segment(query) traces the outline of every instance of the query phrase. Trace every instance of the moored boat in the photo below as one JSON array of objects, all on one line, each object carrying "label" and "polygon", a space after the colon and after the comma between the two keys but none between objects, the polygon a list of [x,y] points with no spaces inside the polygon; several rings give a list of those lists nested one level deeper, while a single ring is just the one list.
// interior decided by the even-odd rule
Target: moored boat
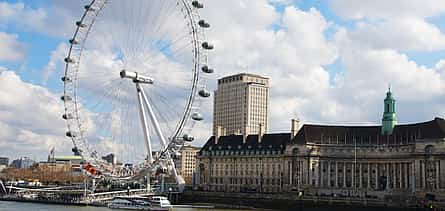
[{"label": "moored boat", "polygon": [[136,210],[161,211],[165,211],[170,210],[171,206],[170,203],[166,197],[158,196],[149,197],[133,196],[121,196],[117,197],[114,197],[111,203],[108,204],[108,207],[112,209]]},{"label": "moored boat", "polygon": [[171,203],[170,202],[167,197],[163,196],[151,196],[149,197],[148,198],[150,203],[154,206],[160,207],[163,208],[167,208],[167,209],[172,207]]}]

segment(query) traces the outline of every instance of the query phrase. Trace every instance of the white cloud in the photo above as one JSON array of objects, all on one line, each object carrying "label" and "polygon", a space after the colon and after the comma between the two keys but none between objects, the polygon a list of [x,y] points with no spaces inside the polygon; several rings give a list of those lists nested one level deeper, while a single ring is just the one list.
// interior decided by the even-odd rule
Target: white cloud
[{"label": "white cloud", "polygon": [[64,58],[65,58],[69,48],[67,44],[65,43],[60,43],[57,48],[53,51],[52,51],[50,55],[50,59],[48,63],[45,67],[43,71],[42,78],[43,76],[43,82],[46,83],[51,76],[55,73],[60,73],[57,75],[62,75],[65,67]]},{"label": "white cloud", "polygon": [[18,39],[18,35],[14,34],[9,34],[4,32],[0,32],[0,61],[18,61],[24,59],[25,55],[25,45],[17,40]]},{"label": "white cloud", "polygon": [[274,4],[289,5],[292,3],[292,0],[269,0],[270,3]]},{"label": "white cloud", "polygon": [[[11,158],[15,158],[21,156],[27,156],[34,157],[38,159],[46,159],[50,148],[55,147],[57,154],[71,154],[72,141],[65,136],[66,128],[66,124],[62,117],[64,110],[64,106],[60,99],[60,94],[53,93],[44,87],[35,85],[24,81],[14,72],[0,67],[0,100],[0,134],[0,154]],[[98,123],[105,124],[94,119],[95,114],[79,105],[84,125],[83,129],[88,129],[88,132],[94,132]],[[91,141],[91,145],[94,149],[106,144],[106,142]]]},{"label": "white cloud", "polygon": [[[217,69],[217,77],[243,71],[255,73],[271,77],[271,98],[272,106],[280,106],[277,102],[286,102],[290,105],[285,112],[278,114],[272,114],[273,123],[271,125],[272,130],[283,128],[288,128],[288,121],[296,115],[303,115],[306,110],[317,115],[317,108],[322,109],[322,104],[307,103],[311,100],[321,101],[325,98],[329,85],[329,73],[321,66],[334,62],[338,54],[334,43],[326,39],[324,33],[333,26],[322,16],[318,10],[313,8],[308,11],[303,11],[293,6],[288,5],[287,1],[248,0],[238,1],[232,0],[230,1],[212,1],[206,2],[203,17],[210,22],[212,26],[208,37],[215,44],[216,50],[210,54],[210,64]],[[113,72],[120,70],[120,68],[115,68],[109,61],[110,55],[105,53],[97,56],[91,56],[82,62],[89,65],[88,70],[95,74],[107,69]],[[205,124],[198,127],[193,135],[200,138],[199,146],[210,134],[211,130],[204,128],[210,128],[212,111],[211,100],[206,100],[202,107],[206,118]],[[60,45],[52,54],[44,75],[50,75],[58,65],[56,61],[61,57],[64,46]],[[52,22],[44,18],[47,9],[41,9],[39,18],[41,27],[43,22]],[[108,38],[102,35],[101,39],[90,39],[101,48],[101,43],[107,42]],[[283,13],[278,12],[273,5],[277,3],[287,5]],[[105,88],[96,80],[89,87],[96,89]],[[39,11],[24,7],[17,11],[35,11]],[[70,8],[75,7],[64,5],[55,5]],[[58,22],[54,25],[60,26],[63,22]],[[105,76],[101,81],[108,80]],[[101,20],[105,21],[106,14]],[[225,18],[220,18],[223,13]],[[95,46],[89,45],[90,49]],[[299,102],[303,99],[305,103]]]},{"label": "white cloud", "polygon": [[441,76],[442,80],[445,81],[445,60],[439,60],[441,61],[437,62],[434,68]]},{"label": "white cloud", "polygon": [[[320,110],[331,108],[325,106],[329,87],[329,73],[322,67],[335,61],[338,56],[337,48],[334,43],[325,36],[326,31],[333,29],[333,24],[326,20],[317,9],[313,8],[305,12],[294,6],[285,6],[283,14],[279,12],[266,0],[261,1],[243,1],[248,7],[238,7],[239,1],[208,1],[203,17],[210,22],[212,26],[209,33],[209,39],[215,40],[216,47],[210,58],[210,64],[216,67],[216,77],[220,77],[235,73],[244,72],[254,73],[270,77],[270,131],[283,131],[288,130],[291,118],[304,117],[317,120],[320,116]],[[219,14],[231,13],[224,19]],[[210,135],[210,131],[206,133]]]},{"label": "white cloud", "polygon": [[48,36],[68,38],[74,31],[75,27],[74,23],[76,19],[82,15],[82,6],[81,2],[77,2],[78,6],[75,10],[69,3],[63,3],[66,1],[56,1],[48,7],[43,7],[33,8],[21,2],[14,3],[2,1],[4,2],[0,2],[0,23],[13,25],[24,31],[34,31]]},{"label": "white cloud", "polygon": [[342,53],[342,61],[348,71],[343,75],[338,77],[336,86],[334,90],[336,94],[339,98],[340,102],[351,103],[346,107],[357,105],[367,107],[374,107],[379,111],[380,107],[371,102],[376,102],[380,103],[383,97],[384,89],[390,84],[392,86],[397,98],[406,101],[414,101],[431,102],[436,98],[445,95],[444,81],[440,76],[438,71],[421,66],[410,60],[404,55],[392,50],[371,50],[355,49]]},{"label": "white cloud", "polygon": [[23,10],[24,8],[24,4],[22,3],[11,4],[7,2],[0,2],[0,19],[4,21],[6,21],[12,19],[17,15],[17,11]]},{"label": "white cloud", "polygon": [[396,18],[392,19],[374,23],[362,22],[357,23],[356,29],[349,33],[350,39],[355,42],[356,47],[369,47],[379,49],[387,48],[390,49],[394,49],[402,51],[436,51],[445,49],[445,34],[442,33],[438,27],[419,18]]},{"label": "white cloud", "polygon": [[[371,1],[361,2],[345,0],[333,0],[329,1],[337,15],[347,19],[356,20],[355,25],[352,29],[341,28],[335,35],[336,44],[339,48],[340,62],[343,68],[342,72],[335,76],[334,83],[329,93],[339,111],[336,118],[341,120],[352,116],[359,121],[369,121],[379,123],[381,114],[381,105],[386,87],[391,84],[398,103],[399,118],[402,122],[407,120],[412,122],[427,120],[443,114],[438,108],[442,102],[438,101],[445,96],[444,78],[438,63],[435,68],[429,68],[418,64],[402,52],[423,52],[440,51],[445,49],[445,36],[437,26],[428,22],[427,17],[437,16],[445,12],[445,2],[431,1]],[[417,109],[422,111],[412,112]]]},{"label": "white cloud", "polygon": [[[435,68],[429,68],[418,64],[414,61],[404,54],[399,52],[397,48],[409,48],[406,44],[391,48],[388,46],[373,46],[371,41],[367,42],[360,40],[362,38],[353,33],[343,29],[336,34],[337,44],[340,50],[340,62],[344,69],[342,73],[335,76],[334,83],[328,95],[335,99],[336,105],[344,112],[337,112],[338,119],[342,119],[353,116],[358,121],[370,121],[378,123],[381,115],[381,103],[384,97],[384,93],[390,83],[393,88],[392,89],[398,101],[399,117],[402,121],[421,121],[430,119],[438,115],[442,115],[436,107],[441,103],[436,100],[445,97],[445,90],[443,73],[441,73],[441,63],[439,62]],[[409,112],[409,109],[413,109],[419,103],[423,105],[430,112]],[[378,40],[378,37],[373,39],[374,34],[370,33],[370,40]],[[358,112],[350,112],[358,108]]]},{"label": "white cloud", "polygon": [[444,12],[445,12],[445,2],[436,0],[392,0],[390,1],[384,0],[362,1],[350,0],[329,0],[331,7],[335,12],[339,16],[350,19],[364,19],[362,18],[378,19],[416,17],[421,17],[421,18],[437,16]]},{"label": "white cloud", "polygon": [[[401,111],[402,119],[417,120],[431,119],[433,115],[443,114],[443,100],[437,99],[445,99],[445,61],[438,62],[435,68],[427,68],[416,63],[399,51],[436,51],[444,48],[444,34],[434,25],[423,19],[443,13],[442,3],[426,1],[419,5],[413,1],[396,1],[377,4],[372,2],[342,1],[331,1],[337,13],[346,18],[358,20],[358,24],[351,31],[328,20],[315,8],[304,11],[281,0],[237,0],[217,1],[205,1],[202,17],[212,24],[208,36],[215,45],[215,50],[210,53],[210,65],[215,68],[216,73],[212,79],[240,72],[250,72],[270,77],[271,82],[270,105],[270,132],[284,132],[289,130],[291,118],[299,118],[306,122],[352,123],[363,122],[379,122],[381,117],[381,106],[388,83],[391,83]],[[88,75],[108,73],[98,81],[81,81],[85,88],[114,90],[106,86],[106,82],[113,78],[118,78],[117,72],[123,67],[119,55],[109,52],[111,37],[96,35],[96,39],[90,40],[89,52],[85,51],[82,70],[92,71]],[[65,32],[73,29],[72,24],[76,18],[61,15],[50,18],[48,14],[51,9],[34,9],[18,4],[8,4],[9,8],[0,3],[0,21],[18,21],[15,13],[30,13],[22,17],[35,17],[35,25],[30,28],[42,32],[47,26],[55,31],[43,32],[54,36],[65,36]],[[26,101],[13,101],[8,108],[14,112],[0,114],[0,122],[9,125],[0,129],[0,133],[8,137],[35,137],[43,143],[51,144],[50,139],[58,135],[49,132],[42,120],[33,120],[40,124],[27,126],[23,123],[19,125],[11,119],[14,114],[20,113],[27,114],[24,110],[12,106],[32,104]],[[211,133],[212,102],[209,98],[202,105],[206,120],[203,124],[198,124],[192,135],[197,138],[196,145],[202,145]],[[139,131],[139,120],[137,116],[123,116],[127,120],[117,124],[114,120],[105,125],[107,118],[100,120],[100,114],[91,114],[94,119],[92,130],[106,130],[123,125]],[[64,47],[62,43],[52,54],[45,73],[49,76],[58,68],[57,60],[62,59]],[[77,4],[70,1],[55,1],[55,7],[62,7],[74,14],[81,11]],[[104,151],[116,151],[123,146],[121,142],[111,142],[107,139],[102,139]],[[408,113],[406,109],[423,103],[431,106],[430,112],[414,112]],[[325,67],[338,59],[344,69],[340,73],[327,71]],[[142,146],[141,138],[133,135],[125,145],[132,143]],[[115,97],[134,92],[134,86],[119,92],[113,92]],[[60,124],[60,110],[57,115],[41,116]],[[163,60],[163,68],[168,70],[180,68]],[[11,97],[29,99],[27,92],[22,91]],[[137,108],[125,103],[123,108],[137,114]],[[275,4],[285,5],[283,12],[276,10]],[[335,34],[334,41],[326,37],[328,31]],[[0,92],[7,90],[6,94],[10,94],[10,88],[1,87]],[[48,109],[45,103],[36,105],[44,108],[45,113]],[[173,113],[166,113],[165,117],[172,120]],[[31,22],[21,21],[20,24],[29,26]],[[145,63],[132,68],[146,68]],[[176,99],[166,99],[172,104],[176,104]],[[167,108],[169,103],[157,104]],[[65,132],[63,126],[57,134]],[[40,94],[36,92],[35,96],[44,99]],[[51,18],[63,17],[56,21]],[[97,27],[93,34],[101,30]],[[27,83],[27,87],[37,87]],[[176,75],[168,73],[169,78]],[[214,83],[209,89],[216,88]],[[27,132],[20,132],[22,128]]]},{"label": "white cloud", "polygon": [[433,0],[420,1],[416,0],[399,0],[387,1],[383,0],[369,1],[337,0],[331,0],[330,4],[336,14],[347,19],[357,20],[354,27],[355,28],[348,32],[349,37],[359,48],[392,49],[400,51],[436,51],[445,49],[445,34],[435,25],[429,22],[427,18],[441,15],[445,13],[445,2]]},{"label": "white cloud", "polygon": [[0,100],[0,126],[1,130],[0,135],[0,154],[14,158],[21,155],[27,155],[36,157],[42,159],[46,157],[48,151],[51,147],[55,146],[59,152],[70,152],[71,142],[63,136],[65,131],[65,124],[61,117],[63,111],[63,107],[57,95],[48,91],[46,88],[38,86],[22,81],[20,77],[14,72],[0,68]]}]

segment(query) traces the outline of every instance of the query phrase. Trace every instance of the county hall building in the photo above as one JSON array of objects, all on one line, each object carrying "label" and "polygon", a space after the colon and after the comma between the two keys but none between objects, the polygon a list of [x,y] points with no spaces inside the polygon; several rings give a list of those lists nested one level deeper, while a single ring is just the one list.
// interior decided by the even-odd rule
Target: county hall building
[{"label": "county hall building", "polygon": [[257,192],[266,193],[298,191],[308,195],[342,195],[363,197],[367,196],[382,197],[386,195],[399,195],[404,196],[423,195],[427,193],[433,193],[439,196],[443,196],[445,192],[445,120],[441,118],[436,118],[430,121],[412,124],[397,124],[396,116],[395,101],[389,89],[384,102],[384,111],[381,125],[369,126],[324,125],[308,124],[300,125],[299,120],[292,120],[291,133],[265,134],[260,128],[257,134],[241,134],[225,135],[217,132],[206,143],[198,154],[197,169],[198,173],[196,188],[206,191],[239,192]]}]

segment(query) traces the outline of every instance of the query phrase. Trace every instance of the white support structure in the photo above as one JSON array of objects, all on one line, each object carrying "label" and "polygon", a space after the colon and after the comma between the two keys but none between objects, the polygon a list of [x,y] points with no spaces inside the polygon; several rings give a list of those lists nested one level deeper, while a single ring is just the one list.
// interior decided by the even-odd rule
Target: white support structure
[{"label": "white support structure", "polygon": [[2,189],[2,190],[6,195],[7,193],[7,192],[2,180],[0,180],[0,185]]},{"label": "white support structure", "polygon": [[161,142],[162,150],[165,149],[167,143],[165,137],[164,137],[160,128],[159,123],[154,113],[151,105],[147,98],[143,89],[140,85],[139,87],[142,94],[142,96],[146,106],[147,106],[150,118],[154,126],[154,128]]},{"label": "white support structure", "polygon": [[94,193],[96,189],[96,179],[93,178],[92,181],[91,192]]},{"label": "white support structure", "polygon": [[173,169],[172,172],[173,170],[173,175],[174,175],[176,180],[178,184],[179,193],[180,191],[181,193],[184,189],[185,185],[185,181],[182,176],[178,174],[176,169],[175,166],[175,165],[172,159],[169,160],[171,165]]},{"label": "white support structure", "polygon": [[[153,165],[153,158],[149,130],[147,118],[146,109],[147,109],[149,117],[156,133],[156,134],[160,140],[160,142],[162,149],[160,150],[165,150],[167,146],[167,140],[163,134],[158,121],[156,117],[152,107],[149,101],[141,84],[152,84],[155,82],[152,78],[140,75],[136,72],[129,72],[125,70],[120,72],[121,78],[126,78],[131,79],[136,85],[137,92],[138,96],[140,115],[141,120],[142,124],[142,128],[144,133],[145,143],[147,150],[148,156],[148,163]],[[178,184],[180,190],[182,191],[184,187],[185,182],[181,175],[179,175],[176,169],[172,158],[171,157],[169,152],[167,150],[166,156],[168,164],[171,168],[171,170]],[[147,190],[150,191],[150,179],[151,173],[147,173]]]},{"label": "white support structure", "polygon": [[145,112],[145,108],[143,104],[144,94],[143,95],[143,90],[139,83],[136,82],[136,86],[138,97],[140,113],[140,116],[142,124],[144,134],[145,142],[146,147],[148,155],[147,154],[148,160],[146,161],[150,164],[154,163],[153,162],[152,150],[151,145],[147,120]]}]

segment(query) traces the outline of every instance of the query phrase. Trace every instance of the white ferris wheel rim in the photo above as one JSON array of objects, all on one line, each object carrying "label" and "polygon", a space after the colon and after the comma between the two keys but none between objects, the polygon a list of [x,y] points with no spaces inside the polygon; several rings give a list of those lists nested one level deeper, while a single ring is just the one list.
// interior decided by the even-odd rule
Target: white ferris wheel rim
[{"label": "white ferris wheel rim", "polygon": [[[101,157],[97,155],[95,149],[91,147],[85,134],[86,130],[81,121],[82,113],[80,110],[80,102],[77,95],[78,85],[77,78],[80,70],[79,67],[82,60],[82,53],[85,47],[89,34],[102,10],[106,9],[106,5],[111,0],[92,0],[91,3],[85,6],[85,11],[79,21],[75,23],[77,27],[71,40],[68,55],[66,59],[65,73],[62,79],[64,83],[64,94],[62,98],[65,108],[65,113],[63,116],[66,121],[67,129],[67,136],[71,138],[74,146],[85,160],[100,171],[107,172],[115,171],[115,169],[111,169]],[[191,118],[192,114],[196,114],[199,108],[198,91],[202,79],[201,72],[211,73],[207,65],[207,55],[206,50],[210,50],[214,47],[207,43],[204,28],[208,27],[204,26],[199,14],[198,9],[202,8],[201,4],[195,5],[197,1],[183,0],[175,0],[176,3],[181,6],[181,10],[188,25],[190,37],[192,41],[193,55],[192,69],[193,79],[190,89],[190,94],[186,100],[186,106],[183,112],[182,116],[177,124],[173,134],[169,136],[170,140],[166,147],[156,158],[154,164],[138,163],[135,168],[138,171],[133,174],[135,175],[125,176],[108,175],[108,177],[123,178],[129,178],[143,172],[152,171],[155,165],[159,163],[170,150],[179,148],[173,141],[183,135],[183,130],[191,130],[194,124],[194,119]]]}]

